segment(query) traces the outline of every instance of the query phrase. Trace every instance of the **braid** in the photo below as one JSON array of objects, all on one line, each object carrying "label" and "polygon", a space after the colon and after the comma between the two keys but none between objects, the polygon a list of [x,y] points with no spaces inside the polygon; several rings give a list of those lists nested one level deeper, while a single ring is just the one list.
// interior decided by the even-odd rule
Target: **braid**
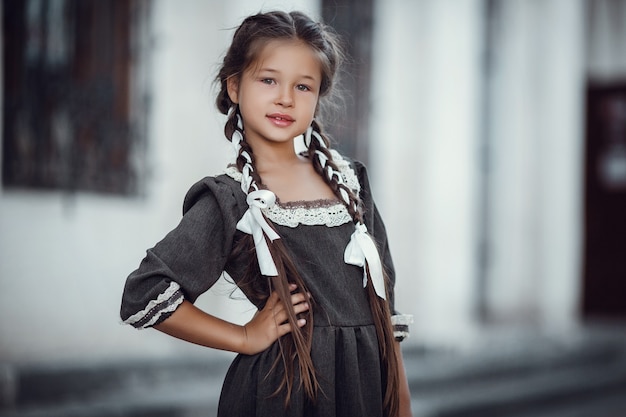
[{"label": "braid", "polygon": [[253,152],[249,144],[245,141],[244,136],[243,127],[240,115],[237,108],[233,108],[229,115],[225,128],[225,135],[229,138],[236,153],[236,163],[237,167],[242,174],[242,178],[241,187],[243,192],[247,194],[260,188],[256,185],[261,183],[261,179],[254,168],[255,164]]},{"label": "braid", "polygon": [[[288,318],[292,328],[291,332],[278,339],[281,355],[277,357],[271,368],[270,373],[282,363],[285,370],[282,377],[280,385],[276,388],[274,395],[279,395],[284,388],[286,392],[286,406],[290,398],[293,386],[295,372],[294,365],[298,366],[299,380],[309,398],[315,399],[319,388],[312,359],[310,355],[313,332],[313,317],[312,308],[301,314],[306,320],[306,325],[301,329],[297,324],[298,317],[294,313],[293,309],[287,308]],[[255,161],[252,148],[245,139],[242,120],[237,107],[233,107],[229,114],[225,129],[225,133],[230,140],[237,154],[236,159],[236,166],[242,174],[241,190],[248,195],[258,189],[262,181],[255,168]],[[272,240],[264,236],[277,270],[277,276],[267,277],[267,285],[261,288],[267,288],[267,292],[262,294],[263,303],[272,291],[276,291],[283,302],[288,304],[291,294],[289,283],[296,283],[298,291],[306,294],[308,291],[306,286],[281,239]],[[253,289],[259,287],[258,279],[260,271],[255,268],[248,270],[250,274],[239,283],[241,287],[246,286]],[[250,234],[247,244],[255,245]],[[313,305],[313,301],[309,299],[309,304]]]},{"label": "braid", "polygon": [[[369,302],[378,336],[378,341],[383,367],[383,377],[387,380],[384,398],[384,403],[389,416],[397,416],[399,404],[397,393],[399,388],[399,383],[397,371],[398,363],[395,351],[393,329],[390,318],[391,314],[389,305],[385,299],[381,299],[377,294],[372,283],[369,267],[364,266],[368,278],[366,288]],[[359,224],[363,223],[363,216],[358,195],[343,182],[343,178],[337,166],[333,160],[329,147],[329,141],[321,131],[321,126],[314,120],[304,136],[304,141],[315,169],[332,189],[336,196],[342,200],[355,223]],[[385,272],[385,282],[390,281]]]},{"label": "braid", "polygon": [[343,178],[335,162],[329,149],[329,142],[325,135],[321,132],[321,127],[314,119],[311,125],[305,134],[305,145],[307,146],[312,162],[313,166],[316,171],[330,187],[336,196],[345,204],[348,211],[355,222],[362,223],[363,219],[358,195],[343,182]]}]

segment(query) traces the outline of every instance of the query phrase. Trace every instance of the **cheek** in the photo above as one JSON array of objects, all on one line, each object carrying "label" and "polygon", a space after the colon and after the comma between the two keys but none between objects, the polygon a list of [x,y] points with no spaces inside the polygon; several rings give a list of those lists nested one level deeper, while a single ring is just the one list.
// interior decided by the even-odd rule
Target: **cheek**
[{"label": "cheek", "polygon": [[260,96],[259,94],[249,89],[239,89],[239,105],[242,110],[244,109],[249,110],[253,109],[259,106]]},{"label": "cheek", "polygon": [[316,96],[308,98],[307,102],[307,106],[310,110],[311,114],[314,115],[317,111],[319,103],[318,97],[316,94]]}]

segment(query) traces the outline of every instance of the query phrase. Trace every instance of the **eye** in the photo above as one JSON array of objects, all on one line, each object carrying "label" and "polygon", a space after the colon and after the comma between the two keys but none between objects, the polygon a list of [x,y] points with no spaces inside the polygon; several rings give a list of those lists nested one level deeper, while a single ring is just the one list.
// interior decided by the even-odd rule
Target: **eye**
[{"label": "eye", "polygon": [[271,78],[261,78],[260,81],[261,82],[268,85],[271,85],[275,83],[275,80]]},{"label": "eye", "polygon": [[302,84],[298,84],[296,87],[297,90],[302,91],[311,91],[311,88],[309,86]]}]

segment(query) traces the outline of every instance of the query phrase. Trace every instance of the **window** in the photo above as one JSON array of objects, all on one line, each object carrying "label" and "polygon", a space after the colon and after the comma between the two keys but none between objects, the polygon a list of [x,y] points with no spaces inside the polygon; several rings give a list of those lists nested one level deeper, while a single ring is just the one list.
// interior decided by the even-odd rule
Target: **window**
[{"label": "window", "polygon": [[104,0],[3,0],[3,88],[2,183],[4,188],[18,188],[97,192],[130,195],[139,193],[145,176],[145,143],[148,95],[145,87],[149,5],[148,1]]}]

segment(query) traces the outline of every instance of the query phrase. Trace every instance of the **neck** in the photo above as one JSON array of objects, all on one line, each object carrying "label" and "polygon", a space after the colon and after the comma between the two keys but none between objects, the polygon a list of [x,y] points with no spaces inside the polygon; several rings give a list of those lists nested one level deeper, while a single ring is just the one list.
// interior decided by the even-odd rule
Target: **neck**
[{"label": "neck", "polygon": [[261,144],[257,143],[250,143],[251,148],[252,147],[255,159],[255,164],[259,173],[280,167],[285,167],[302,162],[302,157],[301,157],[295,153],[293,141],[287,141],[289,142],[271,143],[265,143]]}]

